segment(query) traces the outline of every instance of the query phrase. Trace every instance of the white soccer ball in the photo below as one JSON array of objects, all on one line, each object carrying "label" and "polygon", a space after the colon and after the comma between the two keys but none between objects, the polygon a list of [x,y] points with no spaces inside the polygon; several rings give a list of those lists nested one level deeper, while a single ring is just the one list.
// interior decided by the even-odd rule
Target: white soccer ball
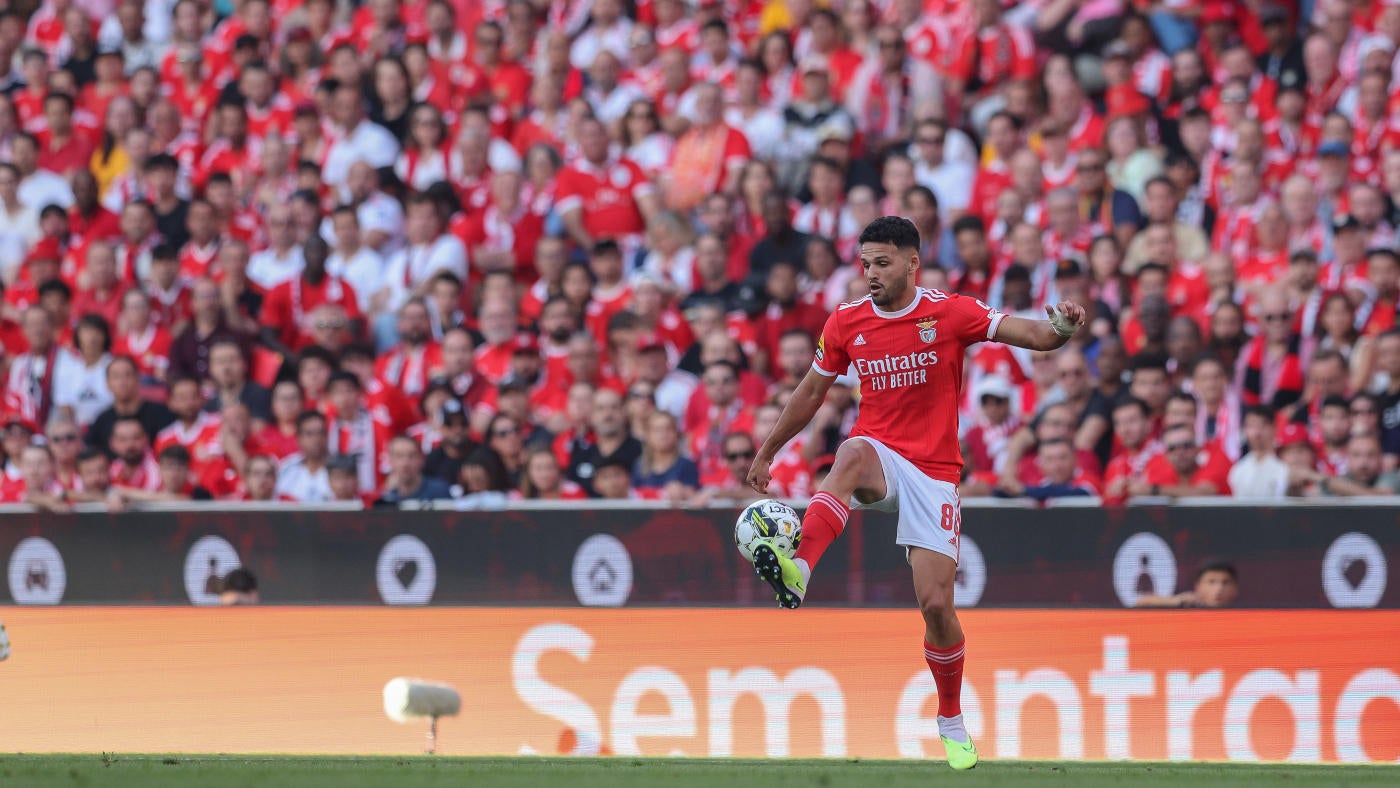
[{"label": "white soccer ball", "polygon": [[794,555],[801,538],[801,519],[793,508],[777,500],[765,499],[751,504],[742,511],[735,525],[735,541],[739,551],[746,560],[753,561],[753,549],[760,540],[770,540],[775,549],[790,558]]}]

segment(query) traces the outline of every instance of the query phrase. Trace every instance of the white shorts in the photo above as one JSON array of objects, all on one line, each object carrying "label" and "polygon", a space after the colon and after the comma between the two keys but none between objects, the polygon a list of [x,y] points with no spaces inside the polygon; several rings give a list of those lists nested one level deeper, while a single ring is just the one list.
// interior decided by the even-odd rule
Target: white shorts
[{"label": "white shorts", "polygon": [[918,547],[945,555],[958,563],[961,522],[960,496],[956,485],[931,478],[906,459],[877,440],[866,436],[858,436],[851,439],[865,441],[875,449],[883,469],[887,490],[886,498],[868,505],[852,498],[851,507],[898,513],[896,544],[907,547]]}]

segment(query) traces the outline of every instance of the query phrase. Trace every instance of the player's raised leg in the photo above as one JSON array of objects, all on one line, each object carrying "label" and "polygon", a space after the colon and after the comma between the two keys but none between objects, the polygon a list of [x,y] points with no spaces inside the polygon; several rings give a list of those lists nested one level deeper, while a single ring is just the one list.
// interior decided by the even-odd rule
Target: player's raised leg
[{"label": "player's raised leg", "polygon": [[934,677],[939,697],[938,724],[950,766],[956,769],[967,769],[977,765],[978,753],[965,728],[960,706],[960,700],[965,654],[965,638],[955,610],[953,594],[956,564],[950,556],[917,547],[910,547],[909,554],[917,599],[925,622],[924,651],[926,661]]},{"label": "player's raised leg", "polygon": [[754,563],[756,570],[775,590],[780,606],[795,610],[801,604],[813,569],[823,554],[844,530],[850,511],[847,502],[854,496],[857,500],[872,502],[884,499],[887,494],[885,476],[878,453],[867,440],[846,440],[838,449],[833,467],[817,493],[813,495],[802,521],[802,535],[793,560],[766,544],[754,548]]}]

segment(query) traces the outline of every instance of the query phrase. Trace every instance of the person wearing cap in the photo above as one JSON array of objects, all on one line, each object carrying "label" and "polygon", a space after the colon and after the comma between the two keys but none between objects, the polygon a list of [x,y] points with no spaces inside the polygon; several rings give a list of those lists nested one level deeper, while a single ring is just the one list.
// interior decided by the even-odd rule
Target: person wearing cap
[{"label": "person wearing cap", "polygon": [[[1283,499],[1289,486],[1295,479],[1288,466],[1277,455],[1275,410],[1269,406],[1259,405],[1245,409],[1243,431],[1248,452],[1234,463],[1228,478],[1233,497]],[[1298,439],[1298,433],[1302,433],[1302,439],[1307,440],[1305,426],[1289,424],[1284,427],[1283,441],[1290,444]]]},{"label": "person wearing cap", "polygon": [[1011,383],[1003,375],[989,374],[982,377],[973,388],[973,401],[977,403],[977,416],[964,438],[970,450],[971,463],[980,470],[999,471],[1002,456],[1011,436],[1021,425],[1011,406],[1014,393]]},{"label": "person wearing cap", "polygon": [[1366,233],[1357,218],[1352,213],[1341,213],[1333,216],[1331,221],[1332,237],[1331,259],[1324,262],[1319,274],[1319,282],[1325,290],[1344,290],[1354,292],[1363,299],[1371,291],[1366,279]]},{"label": "person wearing cap", "polygon": [[1290,21],[1289,12],[1283,5],[1268,2],[1259,12],[1259,20],[1267,49],[1257,57],[1257,67],[1262,75],[1282,87],[1299,87],[1306,83],[1307,78],[1302,45]]},{"label": "person wearing cap", "polygon": [[779,158],[782,171],[779,181],[798,185],[805,160],[817,151],[819,144],[817,133],[822,127],[839,126],[849,131],[855,129],[855,123],[846,108],[837,103],[833,95],[833,76],[829,59],[820,55],[807,55],[798,66],[799,86],[783,113],[785,121],[785,144]]},{"label": "person wearing cap", "polygon": [[423,472],[428,476],[439,479],[448,484],[457,483],[462,465],[475,446],[470,436],[469,415],[461,400],[451,396],[444,403],[439,412],[441,441],[426,457]]}]

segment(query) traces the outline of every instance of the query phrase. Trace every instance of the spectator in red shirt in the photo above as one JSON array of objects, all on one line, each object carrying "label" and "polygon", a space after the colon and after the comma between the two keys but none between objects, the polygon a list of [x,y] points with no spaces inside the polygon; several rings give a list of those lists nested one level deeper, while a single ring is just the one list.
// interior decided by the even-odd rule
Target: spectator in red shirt
[{"label": "spectator in red shirt", "polygon": [[1130,396],[1115,407],[1112,413],[1113,429],[1115,444],[1104,478],[1103,496],[1106,503],[1120,503],[1128,498],[1131,484],[1142,479],[1148,463],[1162,451],[1161,443],[1153,438],[1151,412],[1147,404],[1138,398]]},{"label": "spectator in red shirt", "polygon": [[91,141],[74,126],[75,103],[73,97],[65,93],[51,92],[44,101],[44,130],[39,134],[40,148],[38,162],[39,167],[70,178],[76,171],[87,168],[93,149]]},{"label": "spectator in red shirt", "polygon": [[1203,451],[1196,439],[1194,430],[1184,424],[1166,429],[1163,434],[1164,452],[1147,463],[1144,480],[1128,484],[1130,494],[1176,497],[1217,496],[1230,494],[1228,482],[1229,462],[1211,462],[1212,456]]},{"label": "spectator in red shirt", "polygon": [[803,330],[813,337],[820,334],[827,315],[824,308],[798,301],[798,264],[792,261],[778,260],[770,267],[767,277],[765,292],[768,303],[757,323],[756,331],[758,343],[761,351],[760,368],[766,368],[773,377],[782,375],[779,349],[780,339],[786,333],[793,330]]},{"label": "spectator in red shirt", "polygon": [[110,451],[114,458],[110,471],[113,488],[130,488],[152,492],[160,489],[161,479],[156,460],[151,451],[147,432],[137,417],[118,417],[111,431]]},{"label": "spectator in red shirt", "polygon": [[302,255],[306,263],[299,275],[271,289],[260,312],[264,343],[289,355],[312,342],[314,326],[313,316],[317,308],[326,305],[337,305],[343,308],[348,318],[356,320],[360,319],[357,294],[347,282],[325,271],[330,251],[328,244],[318,235],[310,238],[302,245]]}]

